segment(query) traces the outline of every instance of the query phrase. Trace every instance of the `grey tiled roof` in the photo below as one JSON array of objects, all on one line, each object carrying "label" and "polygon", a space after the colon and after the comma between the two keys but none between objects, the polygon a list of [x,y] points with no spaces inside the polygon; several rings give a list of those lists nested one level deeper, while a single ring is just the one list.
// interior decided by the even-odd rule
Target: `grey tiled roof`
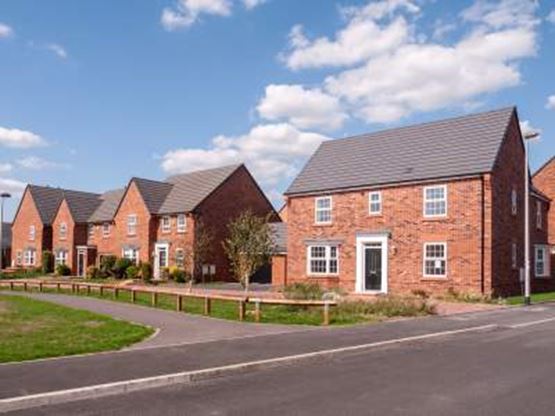
[{"label": "grey tiled roof", "polygon": [[42,221],[46,225],[51,225],[53,221],[58,208],[63,198],[64,193],[64,189],[45,186],[29,185],[28,189],[32,196]]},{"label": "grey tiled roof", "polygon": [[12,237],[11,224],[6,222],[5,221],[2,225],[2,237],[1,235],[2,241],[2,245],[3,249],[11,247],[11,241]]},{"label": "grey tiled roof", "polygon": [[277,223],[270,223],[270,227],[272,231],[272,237],[277,253],[287,253],[287,224],[284,222],[279,222]]},{"label": "grey tiled roof", "polygon": [[349,138],[324,142],[318,149],[288,189],[286,195],[342,189],[455,176],[461,176],[492,171],[501,144],[515,108],[511,107],[498,110],[417,125],[393,129]]},{"label": "grey tiled roof", "polygon": [[161,206],[157,213],[162,214],[166,214],[192,211],[209,195],[233,173],[243,165],[239,164],[192,172],[184,174],[172,176],[166,179],[166,182],[172,184],[173,186],[167,197]]},{"label": "grey tiled roof", "polygon": [[102,201],[101,199],[101,195],[93,193],[82,192],[69,190],[64,190],[64,198],[67,203],[74,220],[77,223],[82,223],[87,222],[90,217],[93,213],[100,205]]},{"label": "grey tiled roof", "polygon": [[88,221],[93,223],[106,222],[112,221],[116,211],[125,192],[124,188],[119,189],[108,191],[101,195],[101,203],[95,210],[89,218]]},{"label": "grey tiled roof", "polygon": [[158,181],[140,178],[133,178],[133,179],[144,201],[147,208],[150,213],[158,213],[162,205],[172,190],[172,184]]}]

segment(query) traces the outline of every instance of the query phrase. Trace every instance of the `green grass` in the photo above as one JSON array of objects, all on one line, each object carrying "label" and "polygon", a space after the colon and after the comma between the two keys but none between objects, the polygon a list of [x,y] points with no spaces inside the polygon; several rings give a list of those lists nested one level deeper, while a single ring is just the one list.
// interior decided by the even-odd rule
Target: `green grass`
[{"label": "green grass", "polygon": [[[555,292],[546,292],[544,293],[536,293],[531,295],[531,299],[532,303],[538,302],[542,302],[555,301]],[[520,305],[524,303],[524,300],[523,296],[515,296],[506,298],[506,303],[509,305]]]},{"label": "green grass", "polygon": [[154,332],[151,328],[118,320],[105,316],[82,310],[74,309],[47,302],[16,296],[0,295],[0,363],[105,351],[119,349],[142,340]]}]

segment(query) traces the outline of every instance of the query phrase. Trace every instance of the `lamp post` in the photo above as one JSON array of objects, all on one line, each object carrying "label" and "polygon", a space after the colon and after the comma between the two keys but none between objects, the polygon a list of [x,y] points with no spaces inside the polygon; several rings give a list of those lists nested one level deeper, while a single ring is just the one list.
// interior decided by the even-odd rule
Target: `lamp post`
[{"label": "lamp post", "polygon": [[524,135],[525,165],[525,207],[524,211],[525,221],[525,246],[524,250],[525,258],[524,270],[525,274],[524,279],[524,305],[531,305],[531,289],[530,266],[530,221],[529,208],[530,190],[529,159],[529,141],[538,137],[540,133],[535,132]]},{"label": "lamp post", "polygon": [[11,197],[11,194],[10,194],[6,192],[0,194],[0,273],[3,268],[3,218],[4,204],[4,200]]}]

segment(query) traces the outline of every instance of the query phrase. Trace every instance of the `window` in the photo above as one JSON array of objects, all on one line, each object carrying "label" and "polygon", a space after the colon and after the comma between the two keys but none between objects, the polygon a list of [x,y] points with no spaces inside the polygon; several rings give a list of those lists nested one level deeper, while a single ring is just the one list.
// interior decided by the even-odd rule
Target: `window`
[{"label": "window", "polygon": [[29,240],[34,241],[36,236],[36,227],[33,225],[32,224],[29,228]]},{"label": "window", "polygon": [[338,274],[338,247],[334,245],[317,245],[313,246],[309,246],[307,258],[308,264],[308,274],[315,275],[334,275]]},{"label": "window", "polygon": [[541,229],[542,227],[543,218],[542,217],[542,205],[541,201],[536,201],[536,223],[537,229]]},{"label": "window", "polygon": [[59,236],[61,240],[65,240],[67,237],[67,224],[65,223],[61,223],[59,227]]},{"label": "window", "polygon": [[446,243],[424,243],[424,277],[446,277],[446,266],[447,260],[446,252],[447,250]]},{"label": "window", "polygon": [[516,216],[518,211],[518,197],[517,192],[514,188],[511,193],[511,211],[513,216]]},{"label": "window", "polygon": [[138,220],[137,219],[137,215],[133,214],[128,216],[127,223],[127,235],[132,236],[136,235],[136,229]]},{"label": "window", "polygon": [[513,242],[512,245],[511,253],[511,257],[512,269],[517,269],[518,267],[517,245],[518,244]]},{"label": "window", "polygon": [[185,253],[183,249],[176,249],[176,253],[175,258],[176,266],[180,268],[183,268],[185,264]]},{"label": "window", "polygon": [[171,231],[171,217],[169,216],[165,216],[163,217],[162,218],[162,232],[167,233]]},{"label": "window", "polygon": [[36,251],[33,249],[29,249],[24,252],[24,265],[27,266],[34,266],[36,262]]},{"label": "window", "polygon": [[22,251],[17,251],[16,256],[16,264],[17,266],[21,266],[22,265],[22,261],[23,255]]},{"label": "window", "polygon": [[540,245],[535,246],[535,273],[536,277],[550,277],[549,250],[548,246]]},{"label": "window", "polygon": [[369,214],[372,215],[377,215],[381,214],[382,208],[382,199],[381,192],[370,192],[369,195]]},{"label": "window", "polygon": [[63,264],[63,265],[67,264],[68,252],[64,250],[61,250],[56,253],[55,264],[58,265]]},{"label": "window", "polygon": [[447,215],[447,188],[445,184],[440,186],[430,186],[424,188],[424,217],[439,217]]},{"label": "window", "polygon": [[186,216],[183,214],[181,214],[177,216],[177,231],[178,233],[182,233],[186,231],[186,227],[187,225],[186,220]]},{"label": "window", "polygon": [[123,250],[123,257],[132,261],[133,263],[138,264],[139,260],[139,250],[134,248],[127,248]]},{"label": "window", "polygon": [[315,199],[315,220],[316,224],[330,224],[332,221],[332,197],[320,197]]},{"label": "window", "polygon": [[111,231],[111,227],[110,223],[104,223],[102,227],[102,233],[104,238],[106,238],[110,236]]}]

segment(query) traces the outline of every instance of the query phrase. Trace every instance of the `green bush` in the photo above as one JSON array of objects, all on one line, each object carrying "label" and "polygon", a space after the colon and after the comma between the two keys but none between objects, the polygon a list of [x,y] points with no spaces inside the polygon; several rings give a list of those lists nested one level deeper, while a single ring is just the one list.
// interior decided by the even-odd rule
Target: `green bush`
[{"label": "green bush", "polygon": [[50,251],[44,251],[42,254],[42,267],[41,272],[45,274],[53,273],[54,269],[54,256],[52,252]]},{"label": "green bush", "polygon": [[132,279],[136,279],[138,276],[140,271],[138,266],[132,265],[127,268],[126,273],[127,278]]},{"label": "green bush", "polygon": [[424,298],[407,298],[391,296],[384,296],[373,300],[367,300],[343,301],[338,304],[336,311],[336,315],[355,316],[363,316],[374,315],[380,317],[408,317],[432,314],[435,313],[434,307],[427,302]]},{"label": "green bush", "polygon": [[87,278],[94,279],[101,277],[103,277],[100,273],[100,269],[92,265],[87,268]]},{"label": "green bush", "polygon": [[119,258],[121,259],[117,259],[112,269],[113,274],[115,278],[120,279],[121,279],[126,276],[127,269],[135,264],[130,259],[124,258]]},{"label": "green bush", "polygon": [[185,283],[189,282],[192,278],[192,275],[184,270],[180,269],[175,269],[171,271],[170,278],[174,280],[175,282],[180,283]]},{"label": "green bush", "polygon": [[324,292],[318,283],[295,283],[290,285],[286,285],[283,289],[283,294],[286,299],[301,300],[320,300],[324,294]]},{"label": "green bush", "polygon": [[151,264],[147,262],[143,263],[142,262],[140,266],[141,272],[141,277],[145,282],[149,282],[152,281],[153,276],[153,272]]},{"label": "green bush", "polygon": [[114,267],[117,260],[118,259],[114,256],[103,256],[101,260],[100,265],[99,271],[101,276],[105,277],[112,276],[113,274],[113,267]]},{"label": "green bush", "polygon": [[65,264],[60,264],[56,266],[56,274],[59,276],[70,276],[71,274],[71,269]]}]

